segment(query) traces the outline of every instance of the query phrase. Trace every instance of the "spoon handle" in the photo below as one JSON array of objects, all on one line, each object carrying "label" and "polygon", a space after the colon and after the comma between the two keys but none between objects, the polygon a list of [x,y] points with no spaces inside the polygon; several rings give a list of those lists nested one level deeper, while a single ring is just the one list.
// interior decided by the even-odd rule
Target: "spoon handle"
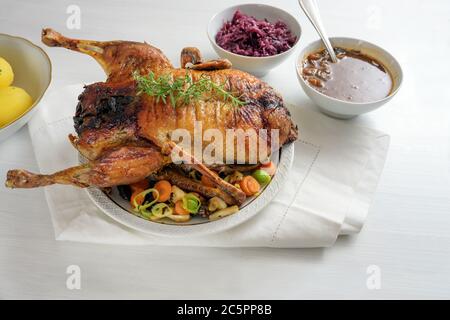
[{"label": "spoon handle", "polygon": [[322,24],[319,11],[316,0],[298,0],[299,3],[304,12],[318,33],[322,40],[333,62],[335,63],[337,62],[337,58],[328,37]]}]

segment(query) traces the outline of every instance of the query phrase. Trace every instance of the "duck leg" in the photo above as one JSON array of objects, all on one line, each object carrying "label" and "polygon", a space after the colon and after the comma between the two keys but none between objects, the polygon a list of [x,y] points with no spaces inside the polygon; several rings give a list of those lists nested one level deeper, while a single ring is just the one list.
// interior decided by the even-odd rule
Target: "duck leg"
[{"label": "duck leg", "polygon": [[164,54],[158,49],[146,43],[123,41],[107,41],[103,42],[99,41],[72,39],[66,37],[50,28],[42,29],[42,42],[48,46],[53,47],[63,47],[75,51],[90,55],[101,65],[108,77],[108,82],[121,82],[132,79],[134,70],[146,74],[151,70],[155,71],[169,68],[173,68],[170,62]]},{"label": "duck leg", "polygon": [[25,170],[10,170],[7,174],[6,187],[13,188],[32,188],[56,184],[62,184],[71,185],[82,187],[94,186],[99,187],[108,187],[125,184],[130,184],[142,180],[151,174],[156,172],[170,162],[170,159],[164,156],[157,150],[153,148],[131,147],[121,147],[107,153],[104,157],[92,162],[60,171],[49,175],[37,174],[32,173]]}]

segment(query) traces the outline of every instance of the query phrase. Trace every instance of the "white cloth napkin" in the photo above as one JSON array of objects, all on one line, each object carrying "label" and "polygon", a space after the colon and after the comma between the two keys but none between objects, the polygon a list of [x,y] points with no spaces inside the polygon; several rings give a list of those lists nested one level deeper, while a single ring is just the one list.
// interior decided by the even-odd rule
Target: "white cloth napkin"
[{"label": "white cloth napkin", "polygon": [[[324,247],[333,245],[339,235],[358,233],[363,226],[386,156],[390,138],[385,134],[371,129],[355,126],[347,122],[332,119],[310,110],[295,106],[290,106],[293,117],[299,127],[300,140],[296,142],[294,163],[288,178],[278,196],[262,211],[249,221],[225,232],[200,237],[178,238],[148,235],[128,228],[114,221],[101,211],[90,201],[85,190],[67,186],[53,185],[44,189],[52,217],[56,239],[74,241],[114,244],[145,245],[174,245],[240,247],[248,246],[263,247]],[[73,85],[49,93],[41,103],[40,109],[29,124],[29,130],[38,164],[42,173],[48,173],[78,164],[77,152],[68,141],[67,135],[73,131],[73,116],[78,95],[82,92],[82,85]]]}]

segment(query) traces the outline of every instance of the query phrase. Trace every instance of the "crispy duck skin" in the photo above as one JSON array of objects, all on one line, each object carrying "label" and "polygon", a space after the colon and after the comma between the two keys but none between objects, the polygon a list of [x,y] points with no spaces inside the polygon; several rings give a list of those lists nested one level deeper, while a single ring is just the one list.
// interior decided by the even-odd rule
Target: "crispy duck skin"
[{"label": "crispy duck skin", "polygon": [[[12,170],[8,172],[6,186],[14,188],[24,188],[44,186],[54,183],[72,184],[78,186],[91,186],[105,187],[136,182],[158,171],[170,162],[168,156],[175,146],[169,135],[176,129],[187,129],[194,139],[194,121],[200,121],[203,129],[215,129],[220,131],[225,138],[227,129],[253,129],[258,133],[260,129],[279,129],[279,146],[297,140],[298,132],[280,95],[264,82],[244,72],[232,69],[229,60],[203,61],[199,50],[195,48],[184,48],[181,55],[181,68],[175,68],[160,50],[146,43],[122,41],[103,41],[79,40],[67,38],[51,29],[43,29],[42,40],[47,46],[62,47],[90,55],[102,66],[107,76],[107,81],[87,85],[79,98],[74,119],[74,125],[77,136],[71,134],[68,139],[80,153],[92,162],[87,165],[68,169],[49,175],[33,174],[23,170]],[[224,84],[225,89],[245,102],[242,107],[234,107],[217,97],[204,100],[197,100],[185,105],[175,107],[144,94],[138,94],[133,74],[147,75],[151,71],[157,76],[170,75],[183,78],[188,72],[194,81],[205,75],[218,84]],[[194,161],[193,168],[212,179],[217,184],[217,188],[230,195],[238,205],[245,200],[245,194],[234,186],[216,177],[207,167],[190,155]],[[132,152],[135,148],[148,148],[152,159],[146,158],[151,163],[144,169],[139,154]],[[99,176],[97,168],[107,161],[111,166]],[[119,161],[114,157],[110,160],[111,154],[120,150],[123,157]],[[233,159],[223,159],[224,163],[236,160],[236,151]],[[249,150],[248,141],[244,141],[247,155]],[[140,141],[145,141],[149,146],[140,146]],[[191,150],[181,150],[188,155]],[[224,138],[224,150],[228,147]],[[270,138],[267,142],[270,153]],[[203,147],[210,143],[206,140]]]}]

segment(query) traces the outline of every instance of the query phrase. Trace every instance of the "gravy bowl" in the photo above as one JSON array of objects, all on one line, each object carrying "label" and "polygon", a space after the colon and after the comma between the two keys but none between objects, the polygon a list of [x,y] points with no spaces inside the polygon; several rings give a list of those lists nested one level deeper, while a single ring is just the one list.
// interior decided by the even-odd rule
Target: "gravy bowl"
[{"label": "gravy bowl", "polygon": [[298,80],[303,89],[310,99],[314,101],[321,111],[329,116],[341,119],[348,119],[374,110],[380,107],[389,101],[398,91],[401,85],[403,77],[402,69],[396,59],[389,53],[383,49],[373,44],[366,41],[352,38],[338,37],[334,37],[329,39],[334,47],[341,47],[347,49],[359,50],[363,54],[373,58],[380,62],[384,66],[391,76],[393,84],[389,95],[384,98],[375,101],[363,102],[354,102],[337,99],[324,94],[320,92],[310,85],[302,76],[303,70],[303,62],[309,54],[316,52],[325,48],[320,40],[314,42],[303,49],[296,60],[295,65]]}]

